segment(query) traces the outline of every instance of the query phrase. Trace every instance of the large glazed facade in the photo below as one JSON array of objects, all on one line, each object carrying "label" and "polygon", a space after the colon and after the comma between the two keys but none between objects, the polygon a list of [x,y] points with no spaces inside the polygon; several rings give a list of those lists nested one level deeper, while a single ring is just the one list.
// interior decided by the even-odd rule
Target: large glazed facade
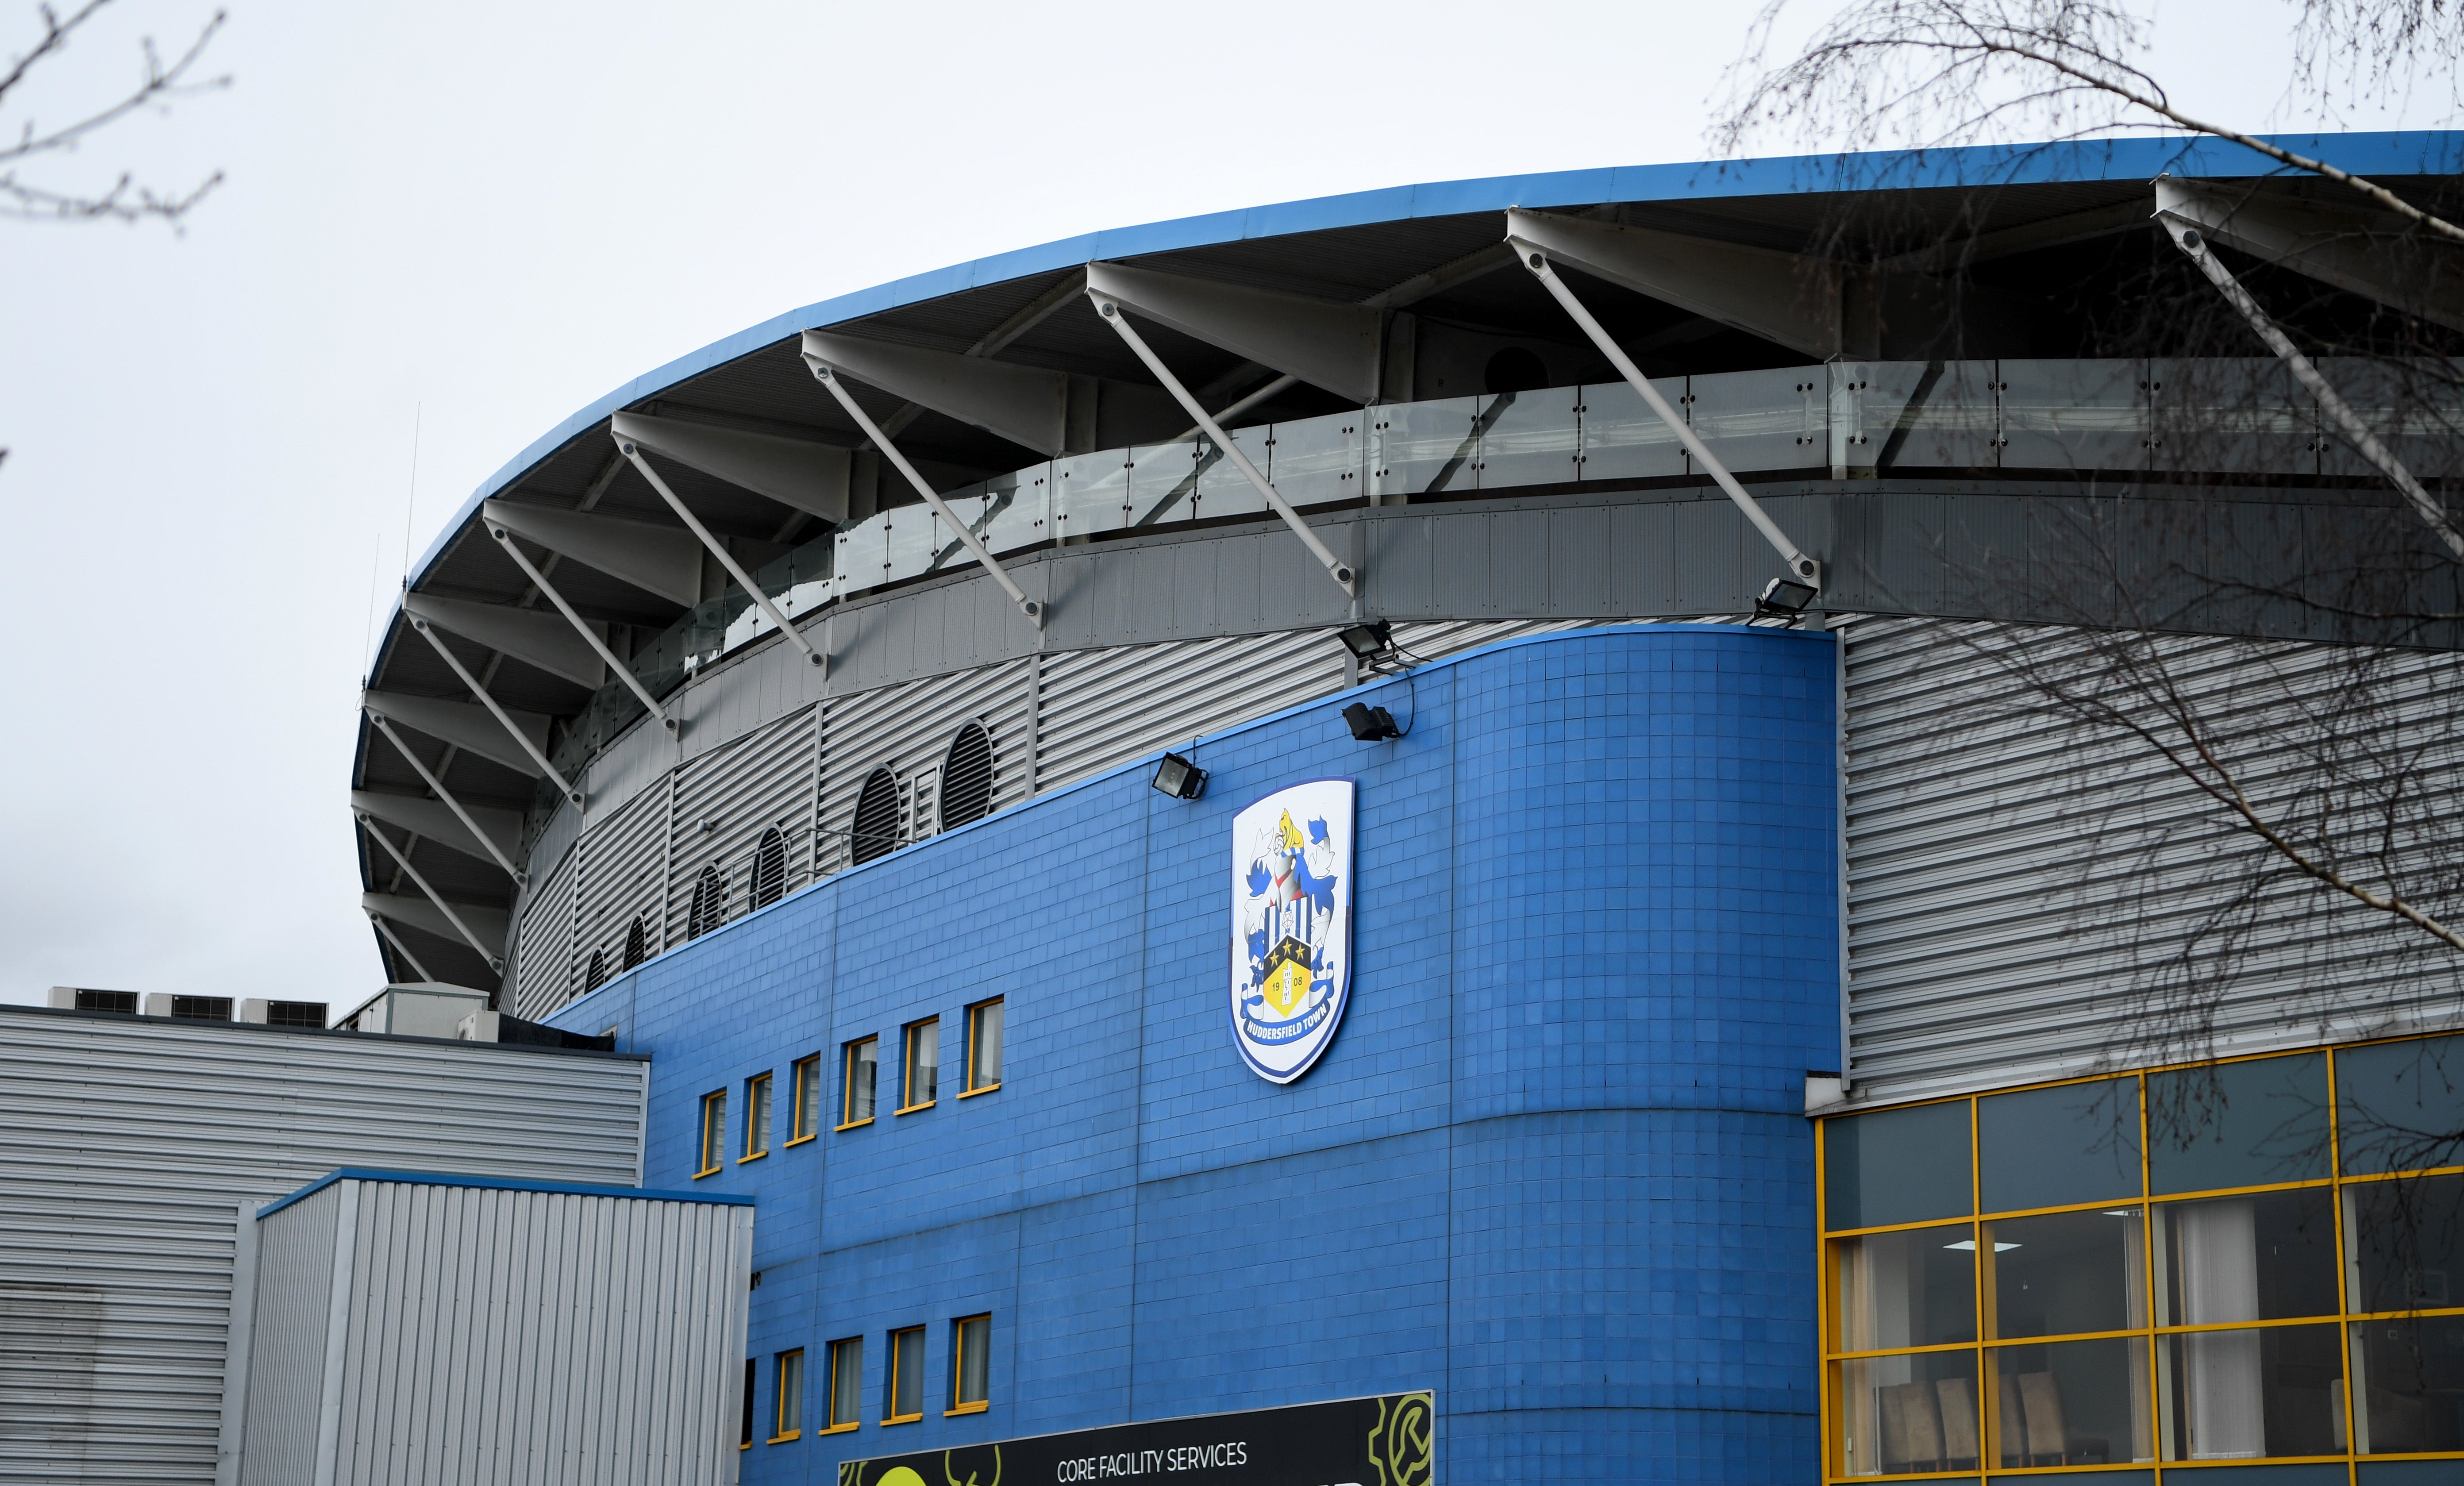
[{"label": "large glazed facade", "polygon": [[[1806,1480],[1815,1468],[1811,1136],[1800,1112],[1805,1069],[1837,1066],[1835,648],[1828,637],[1715,625],[1573,631],[1487,648],[1363,693],[1412,722],[1403,739],[1362,745],[1326,702],[1210,737],[1195,754],[1212,778],[1197,802],[1160,795],[1143,765],[1110,773],[843,874],[628,974],[558,1015],[652,1060],[648,1183],[690,1186],[704,1168],[704,1100],[727,1096],[713,1189],[759,1197],[750,1350],[762,1366],[746,1481],[830,1481],[840,1461],[1111,1423],[1405,1390],[1434,1390],[1446,1479],[1630,1479],[1691,1460],[1721,1479]],[[1332,1050],[1288,1087],[1252,1075],[1232,1044],[1224,910],[1235,811],[1284,784],[1333,775],[1357,781],[1356,984]],[[863,1338],[860,1428],[816,1436],[829,1407],[826,1368],[804,1369],[803,1438],[771,1442],[777,1355]],[[935,1103],[893,1114],[902,1028],[931,1016],[944,1029]],[[990,1315],[989,1409],[952,1416],[953,1322]],[[962,1092],[965,1008],[1001,997],[1007,1040],[997,1090]],[[891,1334],[925,1327],[921,1420],[883,1426]],[[883,1095],[869,1123],[840,1130],[843,1047],[878,1037]],[[827,1113],[797,1145],[796,1063],[818,1055]],[[743,1125],[763,1077],[776,1088],[764,1129]]]}]

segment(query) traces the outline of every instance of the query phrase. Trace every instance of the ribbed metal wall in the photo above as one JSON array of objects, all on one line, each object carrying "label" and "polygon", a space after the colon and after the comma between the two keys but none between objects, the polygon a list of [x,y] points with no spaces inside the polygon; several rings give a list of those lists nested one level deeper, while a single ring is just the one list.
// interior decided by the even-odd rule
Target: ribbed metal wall
[{"label": "ribbed metal wall", "polygon": [[671,788],[664,782],[644,789],[609,819],[585,831],[581,845],[581,878],[577,885],[572,962],[567,982],[556,1004],[580,991],[591,953],[602,952],[611,970],[620,966],[628,924],[638,914],[646,923],[648,953],[655,954],[661,946],[664,921],[664,872],[671,811]]},{"label": "ribbed metal wall", "polygon": [[517,929],[515,956],[516,1016],[536,1019],[566,998],[574,962],[574,908],[581,852],[569,848],[543,881],[534,887]]},{"label": "ribbed metal wall", "polygon": [[210,1482],[214,1480],[238,1200],[276,1197],[343,1165],[627,1185],[636,1179],[645,1063],[608,1056],[0,1008],[0,1481]]},{"label": "ribbed metal wall", "polygon": [[805,708],[685,764],[675,773],[667,882],[667,943],[683,942],[697,876],[707,867],[715,867],[724,892],[719,921],[750,912],[754,853],[765,829],[781,829],[787,844],[787,891],[809,880],[815,781],[817,708]]},{"label": "ribbed metal wall", "polygon": [[828,705],[819,820],[821,829],[819,854],[827,873],[847,865],[857,798],[872,770],[886,765],[900,778],[902,803],[900,840],[903,844],[935,833],[939,827],[936,808],[938,777],[949,748],[961,726],[972,719],[985,728],[994,750],[994,810],[1016,802],[1027,794],[1026,726],[1033,661],[1014,661],[835,698]]},{"label": "ribbed metal wall", "polygon": [[[258,1227],[250,1335],[250,1371],[259,1375],[265,1386],[245,1390],[244,1424],[238,1435],[248,1443],[248,1480],[301,1482],[314,1481],[322,1400],[321,1389],[312,1386],[328,1352],[335,1275],[335,1244],[344,1193],[337,1184],[283,1210],[281,1222]],[[283,1366],[267,1366],[263,1359],[282,1359]]]},{"label": "ribbed metal wall", "polygon": [[[2229,900],[2246,879],[2215,863],[2276,862],[2149,744],[2045,705],[2018,667],[2062,677],[2086,665],[2079,632],[1914,620],[1867,620],[1845,626],[1848,1072],[1860,1097],[1883,1100],[2024,1082],[2123,1063],[2267,1049],[2462,1020],[2454,977],[2425,935],[2293,880],[2267,885],[2255,909],[2236,912]],[[2427,819],[2464,823],[2464,772],[2453,717],[2464,668],[2453,657],[2185,636],[2162,643],[2162,667],[2263,809],[2324,782],[2302,745],[2306,730],[2330,725],[2365,660],[2372,726],[2419,740]],[[2389,841],[2400,860],[2452,860],[2464,849],[2464,824],[2402,827]]]},{"label": "ribbed metal wall", "polygon": [[1044,661],[1037,770],[1040,789],[1052,788],[1152,752],[1339,690],[1344,682],[1344,651],[1328,631],[1303,631],[1071,653]]},{"label": "ribbed metal wall", "polygon": [[318,1229],[307,1200],[264,1218],[257,1293],[267,1297],[344,1269],[349,1308],[338,1376],[328,1376],[322,1313],[313,1347],[281,1346],[262,1328],[252,1350],[250,1431],[242,1442],[242,1486],[272,1486],[311,1477],[291,1468],[297,1452],[291,1433],[258,1434],[259,1399],[306,1397],[311,1454],[315,1452],[316,1401],[334,1389],[341,1400],[332,1478],[340,1486],[447,1481],[462,1486],[720,1485],[737,1478],[737,1436],[753,1220],[749,1206],[366,1180],[328,1188],[353,1209],[346,1255],[336,1255],[337,1224],[323,1223],[324,1252],[295,1253],[285,1228]]}]

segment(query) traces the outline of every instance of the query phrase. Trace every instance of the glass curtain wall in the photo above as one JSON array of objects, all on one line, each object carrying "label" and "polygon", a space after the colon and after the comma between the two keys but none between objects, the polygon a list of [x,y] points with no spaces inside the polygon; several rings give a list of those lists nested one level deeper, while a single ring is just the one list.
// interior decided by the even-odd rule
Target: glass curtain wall
[{"label": "glass curtain wall", "polygon": [[1904,1475],[1965,1479],[2074,1472],[2103,1482],[2219,1486],[2424,1486],[2464,1478],[2464,1036],[2397,1040],[2094,1079],[1834,1117],[1822,1122],[1824,1410],[1828,1480]]}]

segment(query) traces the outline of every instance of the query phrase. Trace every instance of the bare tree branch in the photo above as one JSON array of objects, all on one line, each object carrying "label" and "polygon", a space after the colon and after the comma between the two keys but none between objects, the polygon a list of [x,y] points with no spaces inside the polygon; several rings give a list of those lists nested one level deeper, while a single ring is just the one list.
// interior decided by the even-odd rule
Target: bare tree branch
[{"label": "bare tree branch", "polygon": [[[0,144],[0,215],[24,219],[73,220],[158,218],[175,225],[223,181],[219,170],[190,191],[167,194],[138,186],[126,172],[99,196],[61,192],[21,181],[14,166],[36,157],[74,151],[86,137],[141,109],[165,107],[174,98],[223,89],[231,83],[229,75],[194,79],[190,76],[228,17],[217,10],[187,48],[166,67],[150,35],[142,41],[143,70],[136,88],[61,126],[44,127],[29,117],[16,128],[14,141]],[[59,56],[75,34],[113,0],[90,0],[62,19],[49,4],[38,8],[43,33],[32,49],[14,58],[0,76],[0,104],[46,61]]]}]

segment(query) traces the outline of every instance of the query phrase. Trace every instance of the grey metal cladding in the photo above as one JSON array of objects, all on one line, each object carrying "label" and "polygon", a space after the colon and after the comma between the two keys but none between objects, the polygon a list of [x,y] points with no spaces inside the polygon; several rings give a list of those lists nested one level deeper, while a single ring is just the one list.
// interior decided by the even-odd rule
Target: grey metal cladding
[{"label": "grey metal cladding", "polygon": [[284,1210],[280,1221],[260,1227],[256,1256],[257,1278],[247,1369],[249,1379],[244,1426],[248,1469],[242,1480],[305,1481],[314,1479],[321,1411],[321,1372],[326,1354],[334,1279],[334,1249],[346,1184],[337,1183]]},{"label": "grey metal cladding", "polygon": [[1343,648],[1325,630],[1072,653],[1045,659],[1039,727],[1038,787],[1045,790],[1241,721],[1332,693],[1343,685]]},{"label": "grey metal cladding", "polygon": [[[2452,978],[2410,952],[2409,932],[2356,912],[2322,930],[2317,889],[2291,884],[2270,889],[2209,1011],[2186,1019],[2167,997],[2168,969],[2210,934],[2226,885],[2205,867],[2216,851],[2248,851],[2204,796],[2149,749],[2014,700],[2011,673],[1971,641],[2077,644],[2072,633],[1914,620],[1862,620],[1847,626],[1847,1070],[1860,1095],[1883,1101],[2093,1071],[2111,1061],[2257,1051],[2464,1019]],[[2230,739],[2244,780],[2261,797],[2292,786],[2302,767],[2287,742],[2302,710],[2324,700],[2351,652],[2321,645],[2188,636],[2167,641],[2167,669],[2218,736]],[[2454,656],[2412,653],[2387,660],[2387,695],[2398,716],[2449,706],[2460,674]],[[2403,850],[2454,853],[2453,825],[2439,839],[2407,836]],[[2464,763],[2440,758],[2438,776],[2453,789]]]},{"label": "grey metal cladding", "polygon": [[642,791],[609,819],[594,823],[582,841],[582,877],[577,890],[573,945],[577,972],[565,994],[580,987],[579,971],[594,949],[604,951],[619,965],[628,923],[638,914],[646,924],[649,952],[655,955],[663,943],[665,863],[670,819],[671,784],[664,772],[656,787]]},{"label": "grey metal cladding", "polygon": [[[260,1296],[313,1283],[317,1270],[348,1275],[344,1342],[330,1376],[321,1309],[306,1369],[259,1344],[252,1355],[288,1380],[302,1371],[314,1447],[315,1401],[331,1391],[338,1399],[332,1479],[340,1486],[434,1480],[495,1486],[682,1483],[716,1486],[737,1476],[736,1429],[753,1217],[749,1207],[364,1179],[327,1189],[353,1208],[346,1253],[339,1255],[336,1224],[323,1225],[324,1253],[295,1255],[284,1231],[297,1208],[269,1217],[258,1273]],[[252,1410],[241,1486],[308,1479],[261,1451]],[[252,1396],[267,1375],[252,1370]]]},{"label": "grey metal cladding", "polygon": [[512,974],[515,1015],[534,1020],[563,1001],[581,984],[574,976],[574,929],[577,882],[581,869],[579,850],[568,850],[542,881],[535,884],[518,923]]},{"label": "grey metal cladding", "polygon": [[958,728],[971,719],[983,725],[993,744],[995,766],[993,810],[1018,802],[1027,795],[1026,720],[1033,672],[1027,661],[1012,661],[977,670],[929,678],[832,700],[825,714],[825,757],[818,813],[820,876],[846,866],[857,798],[874,769],[887,767],[900,779],[902,807],[901,844],[935,832],[939,823],[934,807],[939,768]]},{"label": "grey metal cladding", "polygon": [[[9,1379],[12,1422],[20,1396],[34,1409],[88,1407],[73,1450],[12,1433],[0,1447],[0,1474],[43,1480],[210,1483],[215,1475],[238,1201],[279,1196],[342,1165],[441,1169],[483,1175],[613,1184],[634,1181],[645,1065],[633,1060],[469,1044],[88,1016],[0,1006],[0,1352],[33,1363]],[[91,1348],[60,1344],[62,1302],[71,1313],[97,1317]]]},{"label": "grey metal cladding", "polygon": [[722,921],[751,910],[754,853],[767,829],[781,832],[787,852],[786,891],[810,879],[818,709],[807,707],[683,765],[675,774],[667,884],[667,943],[682,943],[695,882],[704,867],[716,867],[726,893]]}]

